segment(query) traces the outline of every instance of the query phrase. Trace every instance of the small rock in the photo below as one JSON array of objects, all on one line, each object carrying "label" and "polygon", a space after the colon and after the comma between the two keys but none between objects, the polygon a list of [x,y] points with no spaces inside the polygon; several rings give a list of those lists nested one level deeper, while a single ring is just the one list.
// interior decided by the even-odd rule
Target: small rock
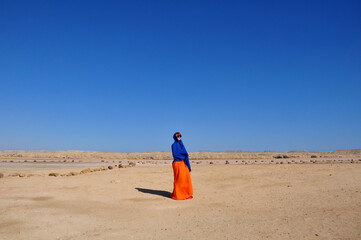
[{"label": "small rock", "polygon": [[25,177],[27,175],[25,173],[21,173],[20,172],[19,177]]},{"label": "small rock", "polygon": [[228,160],[226,160],[225,164],[230,164]]},{"label": "small rock", "polygon": [[212,161],[208,164],[214,164]]},{"label": "small rock", "polygon": [[59,175],[59,173],[49,173],[49,177],[50,176],[58,177]]},{"label": "small rock", "polygon": [[73,172],[71,172],[68,174],[66,175],[69,176],[75,176],[80,174],[77,172],[71,171]]},{"label": "small rock", "polygon": [[108,166],[109,171],[110,170],[113,169],[113,166]]},{"label": "small rock", "polygon": [[123,165],[121,164],[119,164],[118,168],[123,168]]},{"label": "small rock", "polygon": [[288,187],[292,187],[292,185],[290,184],[288,185],[286,186]]},{"label": "small rock", "polygon": [[85,174],[93,171],[89,168],[86,169],[84,169],[79,173],[81,174]]}]

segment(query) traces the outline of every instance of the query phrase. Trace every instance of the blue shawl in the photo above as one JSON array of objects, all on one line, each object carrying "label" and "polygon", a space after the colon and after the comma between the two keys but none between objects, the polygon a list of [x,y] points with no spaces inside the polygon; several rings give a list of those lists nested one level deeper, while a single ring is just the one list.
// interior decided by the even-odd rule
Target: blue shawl
[{"label": "blue shawl", "polygon": [[184,161],[190,172],[191,172],[191,168],[189,160],[189,156],[181,140],[179,142],[178,139],[176,137],[176,132],[173,136],[174,142],[172,145],[172,152],[174,160],[175,161],[179,161],[184,160]]}]

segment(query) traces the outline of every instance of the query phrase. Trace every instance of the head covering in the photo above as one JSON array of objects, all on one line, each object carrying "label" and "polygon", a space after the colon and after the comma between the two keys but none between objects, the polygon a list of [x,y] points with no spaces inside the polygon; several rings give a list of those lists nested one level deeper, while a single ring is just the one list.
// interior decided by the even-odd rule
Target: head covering
[{"label": "head covering", "polygon": [[180,135],[182,138],[182,134],[180,132],[176,132],[173,136],[173,139],[177,142],[179,142],[177,137]]},{"label": "head covering", "polygon": [[182,140],[178,140],[177,135],[181,134],[179,133],[181,132],[175,132],[173,136],[174,142],[172,145],[172,152],[174,160],[175,161],[179,161],[184,160],[185,163],[190,171],[191,171],[191,167],[189,161],[189,156],[186,149],[183,144]]}]

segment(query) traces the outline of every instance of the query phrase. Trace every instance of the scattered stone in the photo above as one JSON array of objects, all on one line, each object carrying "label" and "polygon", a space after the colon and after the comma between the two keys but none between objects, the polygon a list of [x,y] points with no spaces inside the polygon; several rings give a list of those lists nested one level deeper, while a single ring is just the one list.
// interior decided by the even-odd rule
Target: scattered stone
[{"label": "scattered stone", "polygon": [[208,164],[214,164],[212,161]]},{"label": "scattered stone", "polygon": [[67,174],[60,174],[60,176],[67,176]]},{"label": "scattered stone", "polygon": [[114,168],[112,166],[108,166],[109,171],[110,170]]},{"label": "scattered stone", "polygon": [[130,162],[129,165],[129,167],[135,167],[136,165],[136,163],[134,162]]},{"label": "scattered stone", "polygon": [[75,176],[80,174],[77,172],[71,171],[73,172],[71,172],[68,174],[66,175],[69,176]]},{"label": "scattered stone", "polygon": [[123,165],[121,164],[119,164],[118,168],[123,168]]},{"label": "scattered stone", "polygon": [[100,171],[105,171],[107,169],[103,166],[101,166],[100,169]]},{"label": "scattered stone", "polygon": [[59,175],[59,173],[49,173],[49,177],[50,176],[58,177]]},{"label": "scattered stone", "polygon": [[228,160],[226,160],[225,164],[230,164]]},{"label": "scattered stone", "polygon": [[25,177],[27,175],[25,173],[21,173],[20,172],[19,177]]},{"label": "scattered stone", "polygon": [[89,168],[86,169],[84,169],[79,173],[81,174],[85,174],[93,171]]}]

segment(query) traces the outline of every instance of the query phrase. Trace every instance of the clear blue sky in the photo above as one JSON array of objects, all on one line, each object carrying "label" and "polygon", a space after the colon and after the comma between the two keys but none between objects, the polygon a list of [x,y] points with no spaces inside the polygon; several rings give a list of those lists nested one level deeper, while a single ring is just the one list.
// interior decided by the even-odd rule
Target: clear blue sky
[{"label": "clear blue sky", "polygon": [[0,150],[87,150],[128,152],[133,151],[170,150],[173,132],[181,131],[184,137],[183,141],[189,151],[206,150],[273,150],[277,151],[306,150],[318,151],[361,148],[361,1],[152,1],[0,1]]}]

